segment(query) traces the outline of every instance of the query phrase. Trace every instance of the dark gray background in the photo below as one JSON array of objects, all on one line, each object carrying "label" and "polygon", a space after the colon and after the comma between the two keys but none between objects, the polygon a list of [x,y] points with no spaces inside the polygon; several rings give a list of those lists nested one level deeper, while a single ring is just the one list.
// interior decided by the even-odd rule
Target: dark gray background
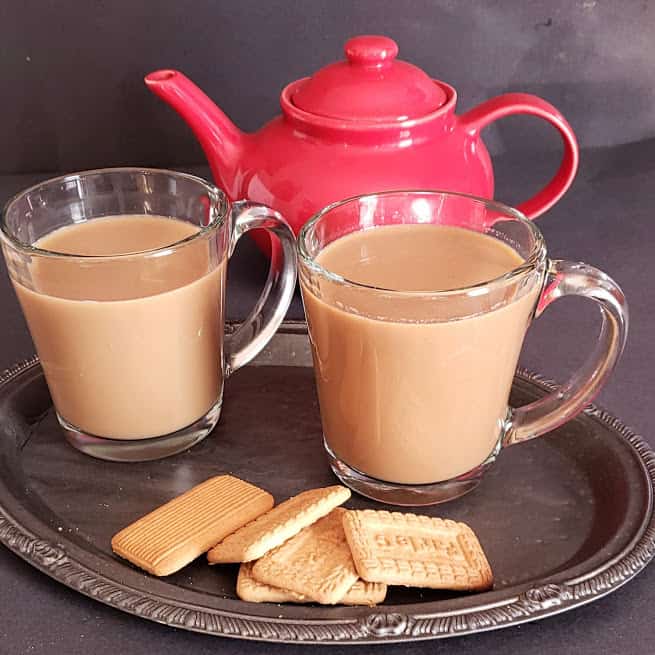
[{"label": "dark gray background", "polygon": [[[57,171],[123,164],[175,165],[199,163],[204,158],[183,123],[143,87],[142,76],[159,68],[179,68],[194,80],[245,130],[254,130],[278,112],[278,94],[284,85],[340,57],[345,38],[360,33],[385,33],[397,39],[401,57],[421,66],[432,76],[456,85],[462,111],[499,92],[515,90],[537,93],[554,102],[569,119],[584,147],[606,146],[651,138],[655,130],[655,6],[645,1],[559,0],[550,2],[496,1],[374,0],[359,2],[344,0],[64,0],[4,0],[0,5],[0,78],[2,85],[0,140],[5,155],[0,161],[0,172]],[[559,140],[535,120],[515,118],[486,138],[493,151],[557,148]]]},{"label": "dark gray background", "polygon": [[[649,2],[586,0],[548,2],[396,1],[355,2],[318,0],[142,1],[3,0],[0,7],[0,203],[22,188],[53,173],[92,167],[128,164],[188,168],[207,176],[201,151],[182,121],[143,87],[142,76],[156,68],[175,67],[185,72],[222,106],[242,129],[253,130],[277,112],[281,86],[339,57],[344,40],[358,33],[384,33],[398,40],[401,56],[458,88],[460,112],[497,93],[512,90],[535,92],[558,106],[572,124],[583,148],[579,176],[565,198],[539,221],[553,256],[585,260],[606,270],[623,286],[631,305],[631,330],[624,358],[599,401],[655,444],[652,392],[655,380],[655,284],[653,214],[655,203],[655,4]],[[0,548],[0,653],[162,653],[302,653],[307,647],[274,646],[217,639],[177,631],[137,619],[84,598],[35,571],[8,551]],[[655,568],[650,568],[618,593],[572,613],[521,627],[450,641],[378,648],[383,653],[459,652],[474,655],[502,652],[583,654],[610,652],[650,653],[655,600]],[[559,137],[536,120],[518,117],[504,120],[484,134],[495,159],[498,198],[511,203],[527,197],[554,171],[560,154]],[[597,313],[580,301],[566,299],[551,309],[531,330],[522,358],[522,364],[561,381],[579,362],[592,341]],[[250,243],[240,244],[230,269],[229,316],[242,318],[258,292],[267,264]],[[30,340],[3,268],[0,277],[0,370],[33,352]],[[289,316],[302,316],[297,298]],[[345,648],[326,648],[323,653],[346,652]]]}]

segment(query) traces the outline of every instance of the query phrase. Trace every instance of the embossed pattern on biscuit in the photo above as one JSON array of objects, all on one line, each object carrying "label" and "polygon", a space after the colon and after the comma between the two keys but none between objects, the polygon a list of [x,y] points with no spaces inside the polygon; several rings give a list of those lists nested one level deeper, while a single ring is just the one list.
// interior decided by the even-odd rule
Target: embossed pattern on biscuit
[{"label": "embossed pattern on biscuit", "polygon": [[224,475],[211,478],[175,498],[136,521],[119,532],[112,538],[112,548],[115,553],[154,575],[163,576],[176,572],[232,532],[267,511],[273,506],[274,500],[271,494],[249,483],[229,475]]},{"label": "embossed pattern on biscuit", "polygon": [[343,515],[344,530],[358,573],[364,580],[389,584],[459,590],[481,590],[489,588],[493,582],[492,572],[478,539],[467,525],[449,520],[395,512],[368,510],[355,510]]},{"label": "embossed pattern on biscuit", "polygon": [[383,583],[373,583],[358,579],[339,602],[345,605],[359,605],[372,606],[381,603],[385,600],[387,591],[387,585]]},{"label": "embossed pattern on biscuit", "polygon": [[210,563],[231,563],[252,561],[260,558],[267,552],[280,545],[306,527],[326,515],[349,498],[351,494],[350,490],[340,485],[335,485],[330,487],[308,490],[290,498],[227,537],[220,543],[210,550],[207,556]]},{"label": "embossed pattern on biscuit", "polygon": [[329,514],[303,530],[280,546],[269,552],[254,564],[252,572],[255,579],[266,584],[282,587],[306,596],[317,602],[325,604],[336,604],[342,599],[358,578],[342,525],[342,517],[347,511],[341,508],[336,508]]}]

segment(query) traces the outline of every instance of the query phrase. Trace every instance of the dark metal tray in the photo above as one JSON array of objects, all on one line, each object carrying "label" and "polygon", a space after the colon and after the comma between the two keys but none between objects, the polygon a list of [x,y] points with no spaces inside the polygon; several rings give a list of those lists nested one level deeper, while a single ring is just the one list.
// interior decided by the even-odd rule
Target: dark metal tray
[{"label": "dark metal tray", "polygon": [[[600,598],[625,583],[645,567],[655,553],[655,528],[652,505],[655,457],[645,442],[612,416],[594,408],[546,437],[506,450],[476,491],[458,500],[423,512],[465,521],[476,530],[492,564],[496,582],[492,592],[461,594],[391,587],[385,604],[374,608],[330,607],[243,603],[235,597],[236,566],[209,567],[201,558],[174,576],[157,580],[113,556],[109,545],[112,534],[141,515],[210,476],[227,471],[270,490],[278,501],[309,487],[335,483],[323,454],[307,337],[302,325],[286,324],[254,364],[239,371],[227,382],[224,412],[216,432],[189,451],[166,460],[137,464],[107,463],[84,456],[67,445],[58,429],[40,366],[34,359],[0,375],[0,540],[29,563],[73,589],[126,612],[180,628],[224,636],[283,642],[392,642],[452,636],[507,626],[548,616]],[[549,385],[523,372],[515,380],[512,403],[524,403],[543,394]],[[349,507],[382,507],[363,498],[352,497]]]}]

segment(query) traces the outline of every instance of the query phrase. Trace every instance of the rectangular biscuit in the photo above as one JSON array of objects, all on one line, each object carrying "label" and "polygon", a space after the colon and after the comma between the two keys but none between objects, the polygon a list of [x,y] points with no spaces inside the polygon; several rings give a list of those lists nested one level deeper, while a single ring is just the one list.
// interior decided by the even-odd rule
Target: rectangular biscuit
[{"label": "rectangular biscuit", "polygon": [[289,602],[294,603],[301,603],[312,602],[306,596],[292,591],[260,582],[254,578],[252,574],[253,562],[245,562],[240,565],[236,587],[237,596],[244,601],[260,603],[262,602],[281,603]]},{"label": "rectangular biscuit", "polygon": [[493,582],[491,569],[477,537],[467,525],[449,520],[394,512],[367,510],[348,511],[343,517],[344,530],[360,577],[370,582],[383,582],[387,584],[459,590],[482,590],[490,588]]},{"label": "rectangular biscuit", "polygon": [[224,563],[249,562],[260,558],[267,552],[280,545],[306,527],[324,516],[347,500],[351,494],[350,490],[340,484],[329,487],[314,489],[303,492],[285,501],[225,538],[224,540],[209,551],[207,556],[210,564]]},{"label": "rectangular biscuit", "polygon": [[112,551],[155,576],[165,576],[178,571],[232,532],[270,509],[275,502],[271,494],[251,484],[229,475],[212,477],[139,519],[116,534],[112,539]]},{"label": "rectangular biscuit", "polygon": [[[236,589],[238,597],[242,600],[250,602],[293,603],[308,603],[313,601],[304,595],[289,590],[276,587],[257,581],[252,574],[253,562],[241,563],[238,575]],[[362,605],[371,606],[383,602],[386,596],[387,586],[380,583],[371,583],[358,579],[339,602],[346,605]]]},{"label": "rectangular biscuit", "polygon": [[303,530],[280,546],[266,554],[253,565],[252,573],[255,579],[269,585],[281,587],[305,596],[321,604],[336,604],[343,598],[358,578],[342,525],[342,518],[346,510],[337,507],[329,514]]}]

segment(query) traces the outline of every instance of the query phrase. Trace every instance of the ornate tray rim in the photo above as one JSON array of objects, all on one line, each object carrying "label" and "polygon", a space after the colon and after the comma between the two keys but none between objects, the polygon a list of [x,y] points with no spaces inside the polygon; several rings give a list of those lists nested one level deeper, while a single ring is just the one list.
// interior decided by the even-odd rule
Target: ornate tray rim
[{"label": "ornate tray rim", "polygon": [[[425,612],[386,612],[377,607],[367,614],[358,614],[349,619],[339,618],[334,620],[288,619],[271,616],[244,616],[228,610],[212,610],[169,599],[156,598],[118,582],[88,567],[57,545],[34,534],[13,517],[7,508],[0,504],[0,542],[34,567],[74,590],[117,609],[170,626],[212,635],[261,641],[291,643],[389,643],[451,637],[501,628],[547,617],[586,604],[616,590],[644,569],[655,555],[655,516],[653,512],[653,496],[655,489],[655,453],[643,439],[621,421],[601,408],[591,405],[584,413],[608,428],[626,441],[642,464],[644,474],[649,483],[648,506],[639,532],[618,556],[584,575],[556,584],[551,583],[533,587],[500,601],[460,610],[430,612],[428,602]],[[38,365],[38,358],[34,357],[0,373],[0,389],[22,373]],[[536,374],[519,369],[517,376],[544,390],[552,390],[556,385]],[[303,325],[291,323],[282,331],[288,334],[303,332]]]}]

